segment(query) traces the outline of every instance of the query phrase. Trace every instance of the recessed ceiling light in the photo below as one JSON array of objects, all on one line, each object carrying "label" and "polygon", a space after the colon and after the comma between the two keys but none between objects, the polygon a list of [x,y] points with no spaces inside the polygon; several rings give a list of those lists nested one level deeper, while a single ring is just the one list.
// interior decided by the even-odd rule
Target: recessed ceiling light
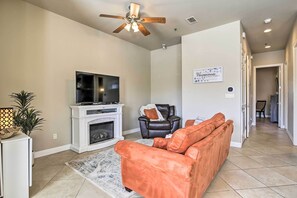
[{"label": "recessed ceiling light", "polygon": [[271,45],[265,44],[265,48],[267,49],[271,48]]},{"label": "recessed ceiling light", "polygon": [[264,33],[268,33],[272,31],[272,29],[266,29],[265,28]]},{"label": "recessed ceiling light", "polygon": [[271,23],[272,19],[270,18],[268,18],[264,20],[264,23],[267,24]]}]

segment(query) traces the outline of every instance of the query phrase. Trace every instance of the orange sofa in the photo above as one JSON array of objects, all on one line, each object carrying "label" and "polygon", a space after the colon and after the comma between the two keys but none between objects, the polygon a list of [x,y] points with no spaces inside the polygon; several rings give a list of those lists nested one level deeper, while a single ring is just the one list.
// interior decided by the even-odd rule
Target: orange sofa
[{"label": "orange sofa", "polygon": [[126,140],[118,142],[115,147],[115,151],[121,156],[121,162],[122,180],[123,184],[126,188],[131,189],[147,198],[197,198],[202,197],[207,188],[224,162],[228,155],[230,146],[231,137],[233,130],[233,121],[229,120],[225,122],[225,117],[222,113],[218,113],[210,119],[203,122],[198,125],[193,125],[194,121],[187,121],[185,128],[177,130],[170,139],[159,138],[155,138],[153,147]]}]

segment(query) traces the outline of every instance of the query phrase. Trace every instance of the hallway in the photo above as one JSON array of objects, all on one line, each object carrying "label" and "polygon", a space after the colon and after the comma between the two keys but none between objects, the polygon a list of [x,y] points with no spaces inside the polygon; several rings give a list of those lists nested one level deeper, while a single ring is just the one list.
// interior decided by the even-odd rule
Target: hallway
[{"label": "hallway", "polygon": [[204,197],[206,198],[213,197],[226,197],[230,198],[235,197],[246,197],[250,198],[259,197],[278,197],[297,198],[297,147],[293,146],[285,130],[277,128],[277,124],[270,123],[268,119],[262,119],[257,121],[257,127],[253,127],[250,133],[250,137],[245,142],[242,148],[231,148],[228,159],[208,189]]}]

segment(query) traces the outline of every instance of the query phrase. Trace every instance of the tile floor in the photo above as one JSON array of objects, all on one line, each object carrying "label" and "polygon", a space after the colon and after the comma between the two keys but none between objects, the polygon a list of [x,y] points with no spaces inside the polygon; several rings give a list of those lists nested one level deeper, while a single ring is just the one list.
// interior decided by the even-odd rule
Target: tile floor
[{"label": "tile floor", "polygon": [[[228,158],[218,174],[209,187],[204,196],[206,198],[238,198],[242,197],[247,198],[263,197],[276,198],[280,197],[297,198],[297,147],[293,146],[285,131],[278,128],[276,124],[272,124],[264,119],[260,119],[256,128],[252,129],[250,137],[245,142],[243,148],[231,148]],[[62,197],[75,198],[108,198],[109,196],[80,176],[75,173],[63,163],[76,158],[85,156],[98,151],[95,151],[82,154],[77,154],[71,151],[66,151],[60,153],[36,159],[33,171],[33,185],[30,189],[30,197],[41,197],[58,198]],[[125,139],[135,140],[141,138],[139,132],[131,135],[127,135]]]}]

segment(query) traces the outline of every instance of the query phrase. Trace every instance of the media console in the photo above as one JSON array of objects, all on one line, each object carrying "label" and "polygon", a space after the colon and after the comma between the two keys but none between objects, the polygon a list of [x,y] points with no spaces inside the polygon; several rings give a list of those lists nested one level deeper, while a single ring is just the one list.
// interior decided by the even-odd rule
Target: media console
[{"label": "media console", "polygon": [[113,145],[119,141],[125,139],[122,135],[122,110],[123,104],[111,104],[109,105],[74,105],[70,107],[72,112],[72,138],[71,149],[76,152],[80,153],[84,152],[98,149],[106,147]]}]

